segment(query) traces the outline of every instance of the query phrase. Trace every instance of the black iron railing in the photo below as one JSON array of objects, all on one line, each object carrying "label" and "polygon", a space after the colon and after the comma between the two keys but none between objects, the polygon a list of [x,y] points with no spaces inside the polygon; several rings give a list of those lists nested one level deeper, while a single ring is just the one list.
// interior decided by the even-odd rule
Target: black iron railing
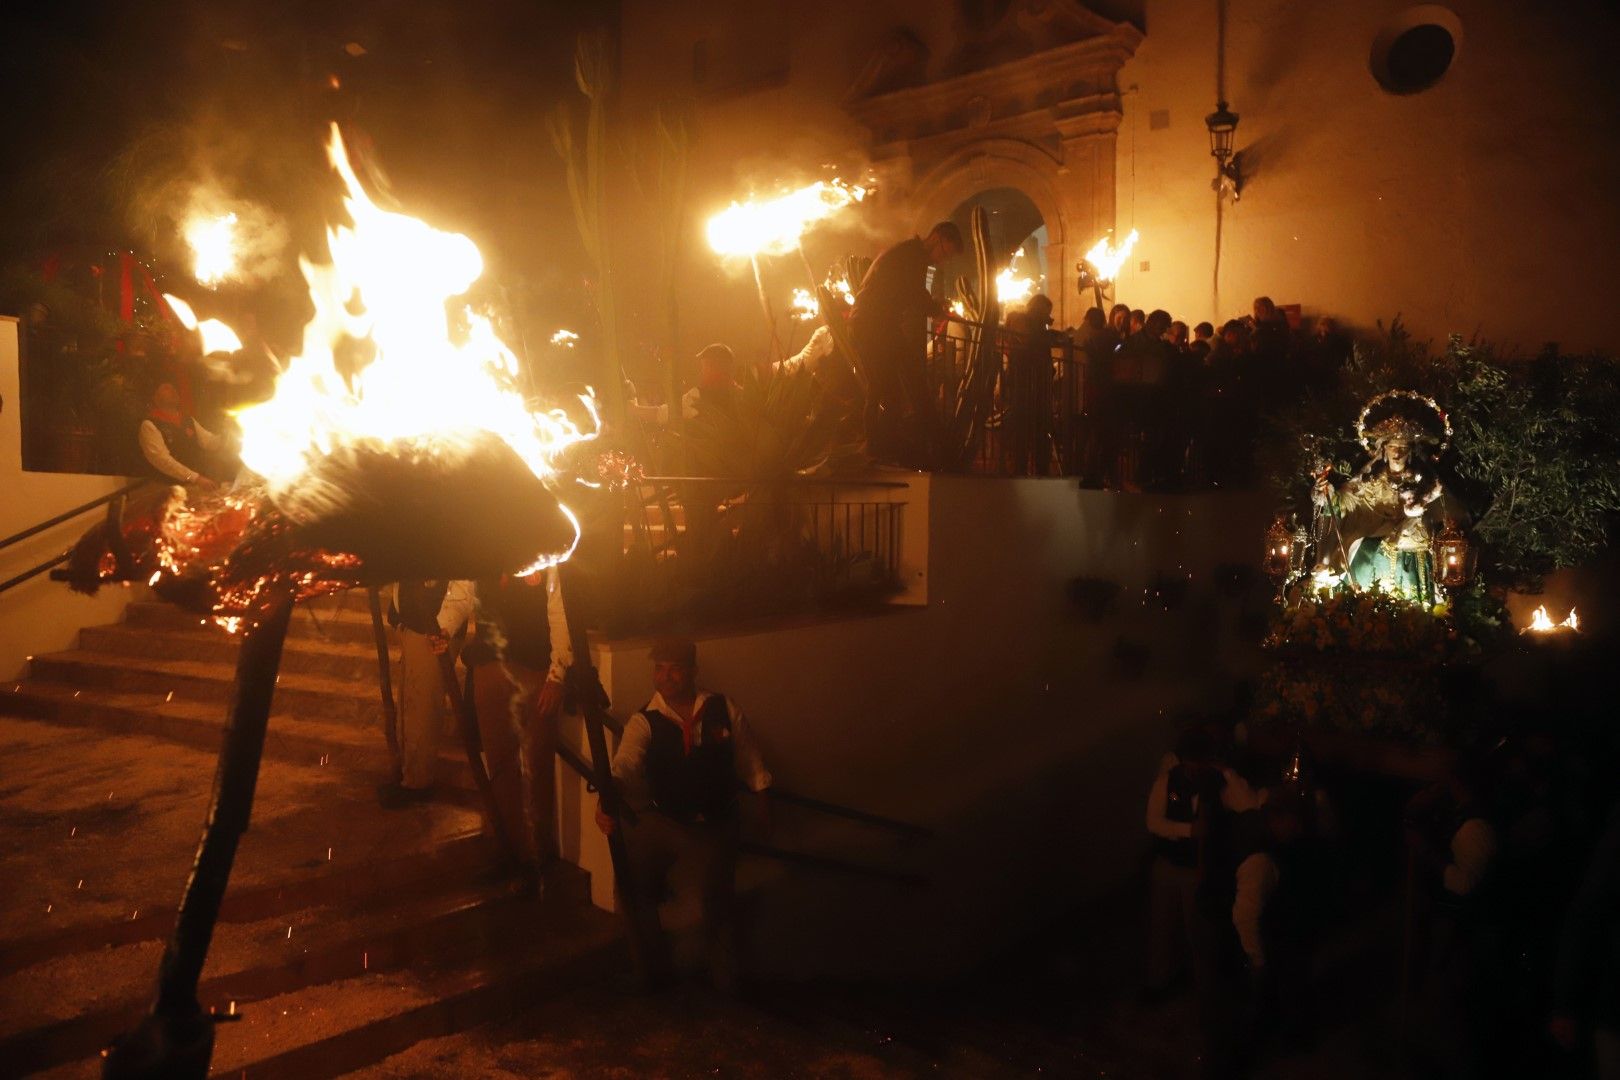
[{"label": "black iron railing", "polygon": [[884,597],[899,588],[906,486],[905,482],[804,479],[767,483],[722,477],[650,477],[626,490],[623,504],[621,566],[599,577],[635,581],[635,596],[594,595],[591,610],[599,628],[618,633],[641,632],[638,622],[667,622],[673,617],[690,623],[849,605]]},{"label": "black iron railing", "polygon": [[[139,479],[90,501],[63,512],[0,540],[0,551],[63,523],[104,506],[108,507],[110,519],[116,520],[121,514],[124,501],[129,494],[156,482],[150,479]],[[64,563],[70,558],[71,552],[65,551],[1,582],[0,594]]]},{"label": "black iron railing", "polygon": [[[1070,476],[1083,474],[1090,435],[1085,408],[1085,360],[1068,335],[1049,332],[1030,333],[1003,326],[987,334],[985,326],[954,317],[936,325],[929,339],[927,359],[928,388],[938,408],[948,411],[967,394],[988,394],[982,408],[983,422],[975,426],[968,466],[972,472],[1006,476]],[[994,369],[987,377],[969,370],[970,358],[981,341],[986,343],[979,360],[988,359]]]}]

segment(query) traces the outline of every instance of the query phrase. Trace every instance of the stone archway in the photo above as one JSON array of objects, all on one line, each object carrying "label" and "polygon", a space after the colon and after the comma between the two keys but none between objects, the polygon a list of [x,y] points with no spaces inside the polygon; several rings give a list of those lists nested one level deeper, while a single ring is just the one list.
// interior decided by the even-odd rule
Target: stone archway
[{"label": "stone archway", "polygon": [[[949,216],[954,208],[985,189],[1011,187],[1025,194],[1039,210],[1048,228],[1048,285],[1058,326],[1077,323],[1084,308],[1073,265],[1082,251],[1114,226],[1116,135],[1122,116],[1117,73],[1142,41],[1141,32],[1127,23],[1114,23],[1069,0],[1014,0],[1003,17],[943,60],[949,76],[864,96],[849,103],[849,111],[871,131],[874,155],[888,188],[918,231]],[[869,85],[889,86],[878,55],[868,69]],[[905,71],[915,74],[928,69],[913,56]]]}]

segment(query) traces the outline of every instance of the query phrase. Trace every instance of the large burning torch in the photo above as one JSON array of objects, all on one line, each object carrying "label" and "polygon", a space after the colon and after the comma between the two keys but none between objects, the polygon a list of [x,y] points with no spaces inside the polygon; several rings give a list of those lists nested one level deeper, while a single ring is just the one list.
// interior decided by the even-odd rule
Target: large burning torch
[{"label": "large burning torch", "polygon": [[759,261],[761,255],[782,255],[798,252],[809,276],[812,290],[819,290],[817,279],[802,251],[802,238],[809,229],[866,198],[872,188],[835,180],[813,183],[772,199],[736,202],[710,219],[705,233],[712,249],[720,256],[749,259],[761,308],[768,327],[776,359],[782,359],[782,348],[776,332],[776,318],[764,288]]},{"label": "large burning torch", "polygon": [[1120,270],[1139,239],[1139,232],[1133,228],[1118,246],[1114,246],[1106,236],[1098,240],[1085,254],[1077,267],[1080,289],[1092,288],[1094,296],[1094,307],[1103,308]]},{"label": "large burning torch", "polygon": [[[561,455],[596,432],[564,411],[535,409],[518,389],[518,363],[484,315],[449,308],[482,274],[482,257],[471,240],[377,206],[361,188],[334,125],[328,149],[330,163],[343,182],[349,223],[328,230],[330,262],[301,261],[314,309],[299,355],[285,362],[270,399],[238,410],[242,460],[253,476],[224,494],[194,495],[170,488],[116,512],[80,540],[71,565],[75,587],[90,591],[106,579],[146,579],[162,597],[211,618],[243,638],[210,809],[175,929],[161,963],[156,1001],[144,1023],[110,1049],[103,1071],[107,1077],[204,1077],[211,1057],[214,1030],[195,993],[240,836],[248,824],[284,636],[294,602],[323,593],[396,581],[526,574],[568,559],[579,538],[579,522],[559,498]],[[581,408],[595,421],[588,397]]]}]

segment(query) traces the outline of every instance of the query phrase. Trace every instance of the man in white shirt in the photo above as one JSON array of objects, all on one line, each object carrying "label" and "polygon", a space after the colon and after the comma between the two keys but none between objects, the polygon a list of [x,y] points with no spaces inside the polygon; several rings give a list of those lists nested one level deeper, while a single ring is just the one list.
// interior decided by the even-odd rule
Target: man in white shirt
[{"label": "man in white shirt", "polygon": [[140,424],[138,438],[142,452],[155,475],[205,490],[216,488],[218,484],[202,472],[208,456],[223,447],[223,440],[200,425],[195,419],[182,413],[179,393],[171,383],[162,383],[154,390],[148,415]]},{"label": "man in white shirt", "polygon": [[[627,720],[612,762],[612,772],[624,802],[635,815],[624,836],[636,902],[623,904],[632,921],[631,942],[651,955],[637,956],[642,976],[653,986],[670,978],[673,970],[668,945],[658,918],[657,901],[667,881],[678,889],[696,884],[702,906],[702,926],[712,982],[723,991],[735,988],[739,973],[734,877],[744,800],[764,829],[764,793],[772,782],[741,711],[723,696],[696,687],[696,646],[690,641],[668,638],[653,647],[655,693],[648,705]],[[617,824],[597,806],[597,823],[609,835]]]}]

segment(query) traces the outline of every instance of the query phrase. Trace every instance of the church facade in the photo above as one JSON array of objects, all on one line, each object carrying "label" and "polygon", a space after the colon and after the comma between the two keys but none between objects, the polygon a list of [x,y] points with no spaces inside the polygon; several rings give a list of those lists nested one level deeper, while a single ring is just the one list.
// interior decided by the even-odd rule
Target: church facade
[{"label": "church facade", "polygon": [[[1526,354],[1554,341],[1566,352],[1620,349],[1620,330],[1607,307],[1620,271],[1620,96],[1601,74],[1620,16],[1599,2],[1528,6],[1504,0],[1323,4],[1301,0],[1151,0],[1083,5],[1070,0],[821,0],[626,0],[621,31],[624,114],[644,114],[673,98],[689,101],[693,133],[681,271],[685,344],[721,337],[748,343],[762,335],[751,283],[718,266],[701,243],[701,221],[732,200],[837,173],[874,177],[877,193],[855,216],[810,236],[805,250],[816,265],[848,252],[866,254],[981,203],[1007,226],[992,237],[1005,257],[1020,249],[1054,300],[1058,325],[1076,325],[1093,295],[1080,289],[1075,264],[1096,240],[1137,230],[1141,239],[1118,275],[1116,299],[1194,322],[1243,315],[1257,294],[1365,331],[1398,316],[1418,337],[1479,336]],[[1206,119],[1223,99],[1240,118],[1233,140],[1236,182],[1218,190]],[[801,263],[765,268],[768,290],[803,283]]]}]

